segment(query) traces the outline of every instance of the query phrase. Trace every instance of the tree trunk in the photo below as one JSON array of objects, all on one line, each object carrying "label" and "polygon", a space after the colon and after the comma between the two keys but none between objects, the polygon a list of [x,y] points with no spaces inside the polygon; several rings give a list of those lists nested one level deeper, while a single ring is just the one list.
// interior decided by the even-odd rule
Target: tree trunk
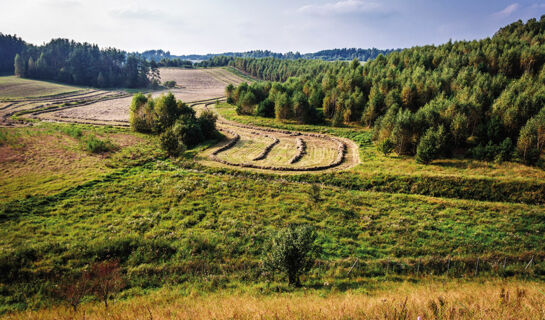
[{"label": "tree trunk", "polygon": [[300,279],[296,273],[289,273],[288,276],[289,284],[290,286],[301,287]]}]

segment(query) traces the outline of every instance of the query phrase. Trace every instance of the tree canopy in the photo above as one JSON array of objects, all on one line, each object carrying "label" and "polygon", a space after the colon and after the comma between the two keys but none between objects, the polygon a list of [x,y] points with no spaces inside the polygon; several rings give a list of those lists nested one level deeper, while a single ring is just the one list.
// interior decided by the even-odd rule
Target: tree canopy
[{"label": "tree canopy", "polygon": [[244,84],[232,89],[231,100],[237,105],[241,103],[239,92],[251,89],[256,98],[256,111],[245,108],[245,112],[257,112],[265,98],[275,102],[275,116],[280,119],[300,119],[300,112],[294,112],[294,96],[299,109],[307,104],[312,112],[323,113],[324,118],[335,125],[356,122],[374,128],[374,139],[379,142],[389,139],[394,143],[396,152],[400,154],[415,155],[421,139],[429,129],[442,127],[441,136],[428,134],[428,141],[422,144],[422,150],[437,151],[429,142],[440,141],[449,147],[447,152],[427,152],[426,155],[442,156],[462,151],[479,158],[510,158],[515,150],[519,158],[528,163],[535,162],[544,149],[540,133],[545,103],[545,15],[540,20],[531,19],[525,23],[518,21],[499,30],[493,37],[477,41],[448,42],[438,46],[423,46],[392,52],[362,64],[357,59],[350,62],[328,62],[313,60],[283,60],[272,58],[255,59],[217,57],[218,65],[224,62],[259,79],[278,82],[250,85]]}]

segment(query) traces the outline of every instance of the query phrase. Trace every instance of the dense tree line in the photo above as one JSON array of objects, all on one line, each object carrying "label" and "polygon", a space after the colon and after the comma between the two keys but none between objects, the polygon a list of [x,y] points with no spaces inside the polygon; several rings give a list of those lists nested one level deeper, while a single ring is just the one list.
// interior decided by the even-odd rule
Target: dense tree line
[{"label": "dense tree line", "polygon": [[344,60],[349,61],[356,58],[361,61],[365,61],[376,58],[380,54],[388,54],[397,50],[391,49],[382,50],[374,48],[368,49],[344,48],[342,49],[337,49],[323,50],[312,53],[289,52],[285,53],[279,53],[268,50],[255,50],[243,52],[229,52],[214,54],[196,55],[198,54],[176,56],[171,55],[169,51],[157,50],[149,50],[141,53],[146,59],[158,62],[163,59],[175,59],[188,60],[196,62],[203,62],[207,65],[206,61],[218,57],[243,58],[273,58],[285,60],[310,59],[316,59],[330,61]]},{"label": "dense tree line", "polygon": [[13,74],[14,70],[14,58],[16,54],[21,53],[26,46],[26,43],[20,38],[14,35],[5,35],[0,32],[0,73],[6,73]]},{"label": "dense tree line", "polygon": [[319,76],[329,69],[337,69],[346,64],[346,62],[329,62],[318,60],[299,59],[297,60],[286,60],[271,58],[263,58],[259,59],[249,58],[236,58],[223,56],[219,56],[197,64],[198,66],[205,67],[232,66],[252,76],[262,80],[274,81],[278,81],[282,82],[291,77],[308,77]]},{"label": "dense tree line", "polygon": [[[335,125],[352,122],[359,122],[374,129],[374,139],[381,144],[388,139],[398,154],[417,155],[417,160],[426,163],[438,157],[464,152],[478,159],[495,160],[509,160],[514,154],[527,163],[535,163],[545,148],[545,15],[540,20],[532,19],[525,23],[519,21],[499,30],[493,37],[477,41],[449,42],[439,46],[422,46],[391,53],[387,56],[380,55],[375,59],[362,65],[359,61],[330,63],[304,60],[285,61],[271,58],[259,59],[230,58],[228,64],[261,79],[281,82],[295,76],[284,84],[246,85],[227,89],[230,100],[238,106],[241,113],[273,114],[260,112],[262,103],[274,104],[276,118],[298,119],[295,107],[304,101],[313,109],[321,109],[323,116]],[[294,88],[289,94],[278,94],[279,88]],[[242,94],[250,86],[252,95]],[[291,108],[282,107],[290,102]]]},{"label": "dense tree line", "polygon": [[21,77],[57,81],[71,84],[100,87],[124,87],[135,88],[153,86],[159,84],[159,74],[155,66],[136,54],[130,54],[114,48],[101,49],[96,45],[85,43],[79,43],[65,39],[53,39],[48,43],[41,46],[30,45],[15,37],[1,35],[0,40],[0,52],[2,56],[2,71],[11,72]]}]

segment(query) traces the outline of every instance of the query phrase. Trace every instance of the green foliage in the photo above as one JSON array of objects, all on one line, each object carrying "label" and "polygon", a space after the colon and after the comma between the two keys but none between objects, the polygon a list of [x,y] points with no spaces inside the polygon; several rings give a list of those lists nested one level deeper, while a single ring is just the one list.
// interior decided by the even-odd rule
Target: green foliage
[{"label": "green foliage", "polygon": [[275,102],[268,97],[267,98],[259,103],[257,110],[257,115],[262,117],[273,118],[275,115]]},{"label": "green foliage", "polygon": [[377,149],[386,156],[393,152],[395,148],[395,144],[393,142],[390,138],[386,138],[385,140],[381,142],[377,145]]},{"label": "green foliage", "polygon": [[20,77],[24,77],[25,74],[24,65],[23,59],[21,58],[20,54],[16,54],[14,60],[14,73],[15,75]]},{"label": "green foliage", "polygon": [[[323,114],[334,127],[359,120],[363,125],[374,127],[375,137],[380,143],[389,137],[396,146],[396,151],[401,155],[415,155],[421,139],[427,130],[442,125],[448,138],[447,149],[439,151],[445,156],[451,156],[456,151],[467,151],[471,154],[479,154],[479,158],[502,161],[511,157],[504,152],[484,157],[480,156],[489,145],[499,148],[507,138],[516,143],[519,156],[522,161],[530,164],[538,161],[542,149],[535,147],[533,124],[522,130],[545,104],[545,89],[543,85],[545,77],[545,15],[540,20],[530,19],[526,23],[518,22],[503,28],[490,39],[469,42],[465,41],[451,42],[438,46],[423,46],[392,52],[361,65],[357,61],[329,63],[301,60],[287,62],[279,59],[232,59],[229,64],[260,79],[286,82],[270,84],[271,89],[263,95],[275,102],[276,118],[295,120],[304,123],[313,123],[304,117],[308,105],[312,111],[323,107]],[[232,101],[238,103],[239,97],[234,95]],[[263,101],[256,95],[258,104]]]},{"label": "green foliage", "polygon": [[[16,76],[38,79],[50,80],[78,85],[101,87],[126,87],[133,88],[152,87],[158,80],[157,65],[149,63],[146,59],[136,54],[130,54],[113,48],[101,49],[96,45],[85,43],[79,43],[65,39],[54,39],[47,43],[40,46],[30,45],[15,37],[0,35],[0,52],[2,52],[2,64],[0,64],[0,70],[15,72]],[[3,65],[7,63],[11,64],[8,69]]]},{"label": "green foliage", "polygon": [[439,126],[439,128],[429,128],[421,139],[417,147],[416,160],[419,163],[428,164],[435,159],[436,159],[441,155],[441,151],[445,148],[447,140],[445,130],[443,126]]},{"label": "green foliage", "polygon": [[175,88],[177,85],[176,81],[172,80],[168,80],[168,81],[163,82],[163,86],[167,88]]},{"label": "green foliage", "polygon": [[150,95],[146,96],[140,93],[134,95],[130,109],[130,121],[132,129],[139,132],[159,134],[161,146],[170,156],[177,156],[184,152],[188,148],[192,148],[206,140],[218,138],[219,136],[215,125],[217,118],[211,111],[203,111],[199,117],[196,117],[195,111],[180,100],[177,101],[172,93],[167,94],[154,99]]},{"label": "green foliage", "polygon": [[186,148],[182,141],[180,141],[179,135],[173,129],[173,127],[171,127],[166,130],[160,134],[160,138],[161,148],[167,152],[171,156],[175,157],[181,155],[186,149]]},{"label": "green foliage", "polygon": [[299,226],[291,225],[291,226],[279,232],[272,241],[270,252],[264,259],[263,263],[265,270],[272,272],[279,271],[286,274],[290,285],[298,287],[301,286],[300,280],[300,276],[310,270],[314,263],[319,251],[319,247],[315,243],[317,235],[311,227],[307,226]]},{"label": "green foliage", "polygon": [[533,164],[537,162],[541,154],[545,149],[545,108],[542,108],[539,114],[531,118],[521,130],[517,145],[517,151],[521,159],[528,164]]},{"label": "green foliage", "polygon": [[108,140],[103,140],[98,138],[94,135],[90,135],[83,141],[83,145],[86,151],[93,153],[103,153],[113,151],[117,149],[117,148],[113,143]]},{"label": "green foliage", "polygon": [[167,95],[161,95],[160,97],[153,99],[150,95],[146,96],[140,93],[134,94],[130,109],[130,120],[131,126],[135,131],[147,133],[153,133],[158,134],[165,131],[168,127],[172,126],[177,119],[184,113],[194,117],[194,111],[181,101],[177,101],[172,93],[169,92]]}]

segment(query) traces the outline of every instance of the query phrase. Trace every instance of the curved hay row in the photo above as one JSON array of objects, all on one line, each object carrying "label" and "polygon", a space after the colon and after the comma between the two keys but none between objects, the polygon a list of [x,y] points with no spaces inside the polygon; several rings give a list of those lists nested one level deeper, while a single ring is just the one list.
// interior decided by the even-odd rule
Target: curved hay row
[{"label": "curved hay row", "polygon": [[61,93],[47,96],[29,97],[13,98],[5,99],[9,102],[17,103],[26,102],[40,102],[66,98],[76,97],[79,96],[94,92],[98,92],[100,90],[92,89],[81,89],[73,91]]},{"label": "curved hay row", "polygon": [[254,134],[260,135],[265,137],[272,138],[273,140],[273,142],[265,147],[265,149],[257,156],[253,159],[253,161],[257,161],[265,159],[274,146],[278,144],[280,141],[278,138],[264,134],[263,134],[256,132],[251,132]]},{"label": "curved hay row", "polygon": [[293,164],[299,161],[306,153],[306,145],[305,141],[301,138],[298,137],[296,140],[297,152],[297,154],[291,159],[289,163],[292,164]]},{"label": "curved hay row", "polygon": [[54,108],[42,110],[38,110],[29,114],[32,116],[36,116],[41,114],[55,112],[84,106],[95,103],[122,98],[128,97],[128,94],[120,92],[110,95],[108,94],[99,96],[98,98],[94,97],[96,99],[83,100],[69,101],[72,102],[79,102],[76,104],[59,108]]},{"label": "curved hay row", "polygon": [[231,148],[240,140],[240,135],[233,131],[226,129],[222,129],[222,131],[225,131],[235,136],[234,137],[232,140],[231,140],[225,145],[219,148],[212,153],[212,158],[214,158],[214,160],[219,161],[221,162],[222,160],[216,157],[217,155],[218,154]]},{"label": "curved hay row", "polygon": [[233,131],[223,128],[219,129],[234,135],[234,138],[227,144],[216,150],[211,154],[210,159],[212,160],[226,165],[247,168],[281,171],[317,171],[326,170],[340,165],[344,160],[347,150],[346,145],[344,142],[334,138],[323,135],[315,134],[308,134],[308,136],[318,137],[330,139],[338,143],[336,160],[326,165],[307,167],[302,168],[281,166],[268,166],[249,163],[234,163],[217,157],[218,154],[232,148],[240,139],[240,135]]}]

